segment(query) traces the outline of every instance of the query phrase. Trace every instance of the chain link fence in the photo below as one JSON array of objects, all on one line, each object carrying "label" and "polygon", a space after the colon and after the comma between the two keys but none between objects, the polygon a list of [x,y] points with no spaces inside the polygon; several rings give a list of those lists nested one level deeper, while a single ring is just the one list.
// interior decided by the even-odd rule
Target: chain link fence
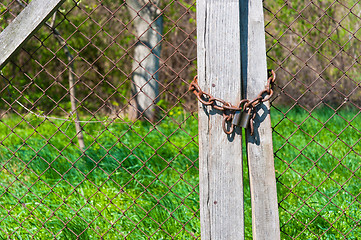
[{"label": "chain link fence", "polygon": [[278,96],[272,100],[273,135],[281,231],[283,239],[357,239],[361,238],[360,223],[360,200],[361,135],[360,114],[360,74],[361,6],[359,1],[264,1],[268,61],[269,67],[276,70],[278,77]]},{"label": "chain link fence", "polygon": [[[198,179],[197,117],[193,112],[195,103],[187,101],[188,78],[196,72],[195,11],[195,1],[184,0],[164,2],[136,0],[128,1],[92,0],[88,1],[68,0],[60,8],[54,16],[47,21],[2,71],[1,89],[0,152],[1,167],[0,212],[0,236],[5,239],[121,239],[191,239],[200,237]],[[0,22],[2,31],[29,2],[20,0],[0,2]],[[157,99],[150,99],[155,92]]]},{"label": "chain link fence", "polygon": [[[0,194],[0,236],[5,239],[31,238],[84,239],[200,239],[198,177],[198,145],[197,100],[188,90],[188,85],[196,72],[196,2],[191,0],[157,1],[132,0],[122,1],[100,0],[67,0],[61,7],[2,70],[0,85],[0,159],[1,163]],[[360,224],[360,181],[361,151],[360,78],[358,73],[361,43],[361,6],[358,1],[264,1],[268,64],[278,75],[271,110],[279,206],[282,239],[357,239],[361,237]],[[0,3],[0,31],[5,28],[29,2],[24,0],[5,0]],[[246,237],[251,238],[250,216],[246,215]],[[249,207],[248,193],[245,205]]]}]

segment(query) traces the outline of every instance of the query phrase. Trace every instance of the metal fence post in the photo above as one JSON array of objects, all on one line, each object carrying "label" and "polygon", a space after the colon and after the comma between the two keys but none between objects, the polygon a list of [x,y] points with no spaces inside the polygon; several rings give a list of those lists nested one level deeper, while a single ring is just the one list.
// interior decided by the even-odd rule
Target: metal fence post
[{"label": "metal fence post", "polygon": [[[242,164],[242,139],[240,133],[229,136],[222,131],[222,112],[208,108],[204,108],[200,103],[199,108],[199,123],[200,199],[201,231],[202,239],[244,239],[243,197]],[[198,52],[198,73],[200,87],[206,92],[235,104],[240,101],[241,93],[241,64],[240,41],[240,8],[239,1],[229,0],[199,0],[197,4]]]}]

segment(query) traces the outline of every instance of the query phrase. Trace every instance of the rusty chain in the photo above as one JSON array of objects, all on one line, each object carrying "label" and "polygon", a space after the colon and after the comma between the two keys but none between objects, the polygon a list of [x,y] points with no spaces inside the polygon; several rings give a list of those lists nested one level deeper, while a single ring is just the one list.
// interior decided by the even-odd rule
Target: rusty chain
[{"label": "rusty chain", "polygon": [[[248,115],[247,123],[245,127],[247,126],[249,121],[251,136],[254,132],[254,120],[256,116],[256,111],[254,111],[255,107],[259,104],[268,101],[272,97],[273,93],[273,85],[276,79],[276,75],[274,71],[270,70],[271,75],[268,79],[264,90],[261,91],[255,99],[251,100],[246,99],[242,99],[237,106],[235,106],[228,102],[222,99],[214,97],[208,93],[203,91],[198,84],[198,76],[195,76],[192,82],[190,83],[189,90],[193,92],[201,103],[207,106],[210,106],[215,109],[223,112],[223,129],[226,134],[232,134],[235,128],[236,124],[232,121],[236,113],[244,113]],[[229,130],[227,130],[227,125],[229,125]]]}]

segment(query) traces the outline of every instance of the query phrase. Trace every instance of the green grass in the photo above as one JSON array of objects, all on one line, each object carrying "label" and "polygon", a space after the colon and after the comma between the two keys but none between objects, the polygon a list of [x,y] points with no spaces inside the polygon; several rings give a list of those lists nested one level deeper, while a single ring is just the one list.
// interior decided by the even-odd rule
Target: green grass
[{"label": "green grass", "polygon": [[361,213],[360,179],[361,175],[361,141],[361,114],[356,110],[343,110],[336,113],[332,110],[328,109],[315,110],[311,114],[301,109],[293,109],[288,112],[284,108],[281,112],[273,109],[271,113],[274,130],[273,137],[275,156],[275,163],[281,228],[282,234],[282,239],[319,239],[361,239],[361,229],[360,225]]},{"label": "green grass", "polygon": [[[129,239],[164,239],[189,239],[200,234],[199,218],[197,121],[196,117],[181,113],[173,113],[172,118],[168,117],[155,127],[144,122],[137,122],[131,125],[119,122],[106,126],[100,123],[84,125],[85,141],[88,148],[84,154],[77,148],[74,125],[67,122],[46,120],[29,116],[23,119],[14,116],[0,120],[0,159],[1,163],[0,190],[0,238],[23,239],[48,239],[56,235],[58,239],[99,239],[118,239],[125,236]],[[353,110],[341,111],[336,114],[331,110],[323,109],[309,113],[297,108],[285,114],[276,109],[272,109],[273,133],[281,231],[283,239],[343,239],[347,233],[347,239],[360,239],[361,232],[359,224],[361,217],[360,177],[361,130],[361,117]],[[252,238],[249,184],[245,183],[245,211],[246,239]],[[244,182],[248,181],[246,162],[244,160]]]},{"label": "green grass", "polygon": [[142,122],[137,122],[130,128],[126,123],[116,123],[105,127],[102,123],[84,125],[85,141],[88,148],[84,154],[70,141],[74,136],[74,125],[57,121],[50,122],[37,118],[27,118],[23,120],[19,117],[13,117],[1,120],[0,129],[2,144],[0,148],[2,169],[0,181],[1,186],[0,191],[0,236],[22,239],[30,239],[33,234],[35,239],[49,239],[56,235],[60,239],[76,239],[77,235],[84,239],[118,239],[121,235],[130,239],[147,239],[147,235],[154,239],[169,239],[172,235],[179,239],[189,239],[193,235],[200,236],[199,220],[197,142],[197,126],[195,117],[185,119],[177,116],[179,122],[184,121],[180,129],[176,121],[168,118],[156,127]]}]

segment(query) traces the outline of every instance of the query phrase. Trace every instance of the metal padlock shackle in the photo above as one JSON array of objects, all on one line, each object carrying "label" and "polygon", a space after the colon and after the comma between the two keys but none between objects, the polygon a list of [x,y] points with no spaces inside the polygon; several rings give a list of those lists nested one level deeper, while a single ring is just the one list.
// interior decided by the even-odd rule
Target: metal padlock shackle
[{"label": "metal padlock shackle", "polygon": [[[239,126],[243,128],[247,128],[250,124],[250,132],[253,136],[254,128],[254,121],[256,114],[255,107],[265,101],[269,101],[272,96],[274,92],[272,88],[276,78],[276,73],[272,70],[271,71],[272,76],[268,77],[267,84],[264,90],[261,91],[256,98],[251,101],[247,99],[243,99],[239,102],[238,107],[233,106],[232,104],[223,100],[219,98],[214,97],[210,94],[202,91],[202,90],[198,84],[198,78],[196,75],[193,80],[189,86],[189,91],[193,92],[201,103],[206,106],[210,106],[214,109],[221,111],[223,111],[223,129],[226,134],[231,134],[235,128],[235,126]],[[226,128],[229,127],[229,130]]]},{"label": "metal padlock shackle", "polygon": [[[224,117],[222,125],[223,129],[226,134],[232,134],[234,130],[235,126],[237,126],[239,125],[240,117],[243,111],[242,109],[242,112],[238,111],[231,115],[226,115],[228,114],[223,113],[223,117]],[[243,110],[248,102],[249,104],[249,100],[245,99],[242,99],[238,105],[238,108],[241,108],[242,104],[244,104],[243,108]],[[228,129],[227,131],[227,122],[229,122],[232,120],[229,131]]]},{"label": "metal padlock shackle", "polygon": [[239,103],[238,107],[241,108],[241,107],[243,103],[243,106],[242,111],[237,111],[234,115],[234,117],[232,123],[233,125],[242,127],[243,128],[247,128],[248,124],[249,120],[250,122],[251,112],[252,108],[248,108],[248,110],[246,113],[246,109],[248,105],[249,101],[250,100],[244,99]]},{"label": "metal padlock shackle", "polygon": [[246,113],[245,108],[244,111],[242,113],[240,123],[240,127],[245,128],[245,130],[248,126],[251,119],[251,113],[252,109],[250,107]]}]

